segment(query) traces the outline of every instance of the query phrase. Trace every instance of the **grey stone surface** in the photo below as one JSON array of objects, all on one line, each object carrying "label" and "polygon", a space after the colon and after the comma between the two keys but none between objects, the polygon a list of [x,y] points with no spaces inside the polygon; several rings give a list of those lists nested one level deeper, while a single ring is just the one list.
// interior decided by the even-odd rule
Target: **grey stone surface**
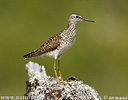
[{"label": "grey stone surface", "polygon": [[70,77],[66,80],[64,80],[64,81],[66,85],[60,84],[62,83],[58,84],[57,85],[56,78],[54,77],[47,76],[44,66],[41,66],[36,63],[34,63],[30,61],[26,66],[27,72],[28,70],[29,81],[26,82],[27,86],[26,89],[26,93],[25,95],[27,99],[32,100],[102,100],[99,95],[97,91],[92,87],[91,87],[88,85],[84,84],[81,80],[77,79],[74,77]]}]

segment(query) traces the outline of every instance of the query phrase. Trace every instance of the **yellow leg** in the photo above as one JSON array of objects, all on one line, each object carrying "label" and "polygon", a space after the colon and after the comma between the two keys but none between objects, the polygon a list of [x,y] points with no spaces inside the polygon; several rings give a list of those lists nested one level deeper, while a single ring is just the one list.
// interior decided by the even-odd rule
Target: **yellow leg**
[{"label": "yellow leg", "polygon": [[59,82],[56,70],[56,65],[55,67],[56,63],[56,60],[54,60],[54,66],[53,67],[55,74],[57,82],[58,85],[59,83]]},{"label": "yellow leg", "polygon": [[61,78],[62,83],[65,85],[65,84],[62,77],[60,70],[59,66],[60,68],[60,60],[58,60],[58,71]]}]

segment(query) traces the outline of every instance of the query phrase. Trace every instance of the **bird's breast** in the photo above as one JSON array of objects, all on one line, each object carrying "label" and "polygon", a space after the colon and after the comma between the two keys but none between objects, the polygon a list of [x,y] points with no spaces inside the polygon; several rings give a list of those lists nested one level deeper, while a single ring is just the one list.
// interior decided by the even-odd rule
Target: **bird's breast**
[{"label": "bird's breast", "polygon": [[68,38],[62,40],[60,45],[61,46],[57,48],[58,50],[58,55],[61,55],[65,52],[72,47],[76,39],[76,36],[72,37],[68,37]]}]

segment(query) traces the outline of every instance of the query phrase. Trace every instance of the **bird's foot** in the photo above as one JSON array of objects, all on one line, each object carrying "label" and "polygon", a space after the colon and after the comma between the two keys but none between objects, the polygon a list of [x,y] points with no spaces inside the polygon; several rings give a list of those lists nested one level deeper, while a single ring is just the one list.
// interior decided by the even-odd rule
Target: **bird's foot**
[{"label": "bird's foot", "polygon": [[61,80],[62,81],[58,84],[68,85],[66,84],[69,84]]}]

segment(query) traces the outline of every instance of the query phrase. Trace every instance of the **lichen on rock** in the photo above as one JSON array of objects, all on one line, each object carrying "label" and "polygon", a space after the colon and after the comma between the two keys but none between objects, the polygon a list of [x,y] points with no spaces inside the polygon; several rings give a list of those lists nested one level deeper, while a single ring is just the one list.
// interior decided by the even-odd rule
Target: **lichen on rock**
[{"label": "lichen on rock", "polygon": [[[26,94],[25,95],[27,100],[102,100],[97,92],[94,88],[89,86],[89,85],[84,84],[81,80],[77,79],[74,77],[70,77],[66,80],[63,81],[67,84],[66,85],[60,84],[62,83],[58,84],[57,85],[56,78],[54,77],[47,76],[44,66],[40,66],[39,64],[35,63],[34,63],[30,61],[26,66],[27,72],[28,70],[29,81],[26,82],[27,86],[26,90]],[[60,81],[60,76],[59,79]]]}]

